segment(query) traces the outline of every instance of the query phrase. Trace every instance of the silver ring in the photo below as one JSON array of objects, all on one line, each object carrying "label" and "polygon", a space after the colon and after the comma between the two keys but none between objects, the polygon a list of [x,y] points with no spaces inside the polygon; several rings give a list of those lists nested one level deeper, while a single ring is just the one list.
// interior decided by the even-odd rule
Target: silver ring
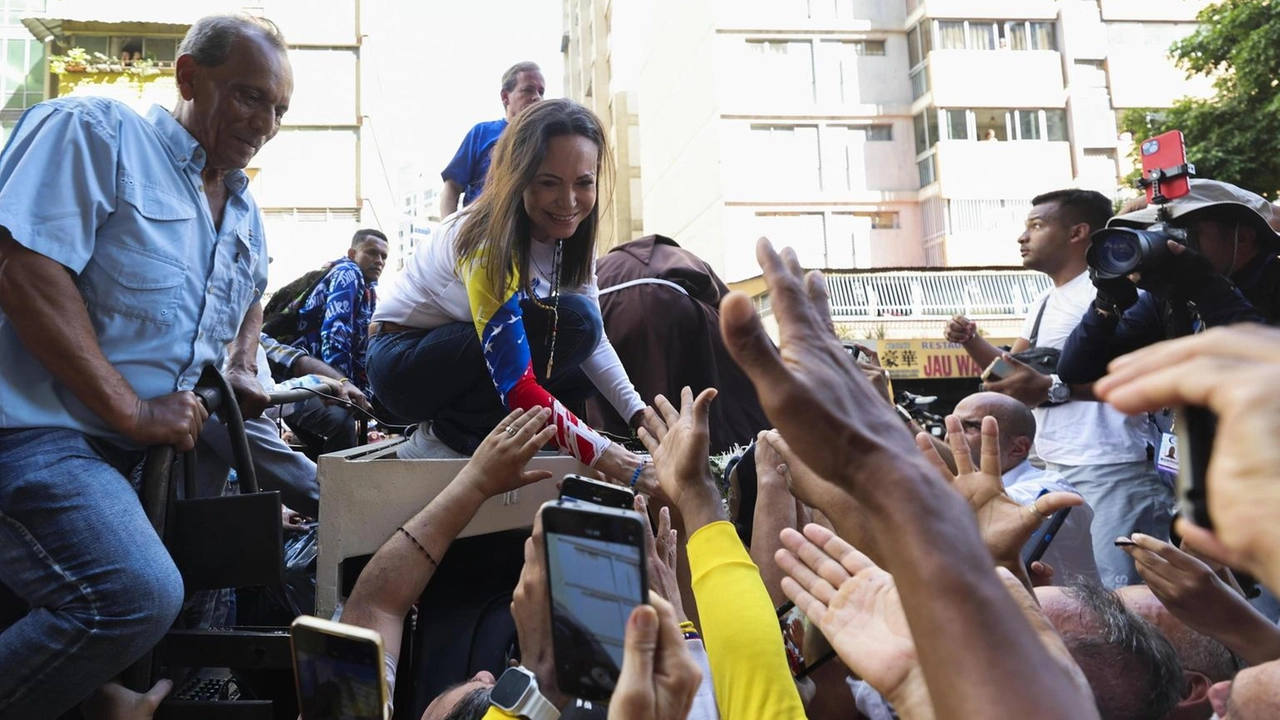
[{"label": "silver ring", "polygon": [[509,436],[514,437],[519,429],[514,426],[507,426],[503,429]]}]

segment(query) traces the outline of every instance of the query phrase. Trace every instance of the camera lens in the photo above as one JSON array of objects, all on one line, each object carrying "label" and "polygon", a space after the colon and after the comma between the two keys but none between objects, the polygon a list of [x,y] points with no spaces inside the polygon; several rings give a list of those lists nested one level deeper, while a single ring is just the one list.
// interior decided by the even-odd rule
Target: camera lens
[{"label": "camera lens", "polygon": [[1141,262],[1141,245],[1136,233],[1124,230],[1112,229],[1100,231],[1094,234],[1088,258],[1090,266],[1105,277],[1120,277],[1133,272]]}]

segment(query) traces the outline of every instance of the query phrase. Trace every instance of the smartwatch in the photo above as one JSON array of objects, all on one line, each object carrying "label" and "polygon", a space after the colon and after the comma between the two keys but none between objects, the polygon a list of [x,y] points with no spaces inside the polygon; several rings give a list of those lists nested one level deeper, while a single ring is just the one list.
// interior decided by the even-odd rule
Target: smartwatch
[{"label": "smartwatch", "polygon": [[523,667],[511,667],[506,669],[491,691],[490,700],[493,707],[512,717],[534,720],[558,720],[560,714],[558,709],[540,693],[535,674]]},{"label": "smartwatch", "polygon": [[1048,391],[1048,402],[1052,404],[1059,404],[1069,401],[1071,391],[1070,387],[1065,383],[1055,374],[1050,374],[1051,384]]}]

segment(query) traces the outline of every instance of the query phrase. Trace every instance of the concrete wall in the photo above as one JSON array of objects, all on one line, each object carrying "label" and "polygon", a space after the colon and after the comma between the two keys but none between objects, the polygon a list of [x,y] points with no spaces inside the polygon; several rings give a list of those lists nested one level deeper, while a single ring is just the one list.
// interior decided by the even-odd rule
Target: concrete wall
[{"label": "concrete wall", "polygon": [[926,0],[923,4],[927,15],[934,18],[983,19],[1008,20],[1015,19],[1035,20],[1044,19],[1054,19],[1058,13],[1058,4],[1052,0],[983,0],[977,3],[970,0]]}]

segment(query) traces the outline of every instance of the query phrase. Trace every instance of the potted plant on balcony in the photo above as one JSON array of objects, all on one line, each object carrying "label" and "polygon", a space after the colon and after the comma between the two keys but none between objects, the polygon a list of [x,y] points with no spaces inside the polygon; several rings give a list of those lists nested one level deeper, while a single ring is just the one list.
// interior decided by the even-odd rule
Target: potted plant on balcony
[{"label": "potted plant on balcony", "polygon": [[90,58],[88,52],[82,48],[70,48],[65,55],[49,55],[49,67],[52,74],[60,75],[70,72],[86,72]]}]

